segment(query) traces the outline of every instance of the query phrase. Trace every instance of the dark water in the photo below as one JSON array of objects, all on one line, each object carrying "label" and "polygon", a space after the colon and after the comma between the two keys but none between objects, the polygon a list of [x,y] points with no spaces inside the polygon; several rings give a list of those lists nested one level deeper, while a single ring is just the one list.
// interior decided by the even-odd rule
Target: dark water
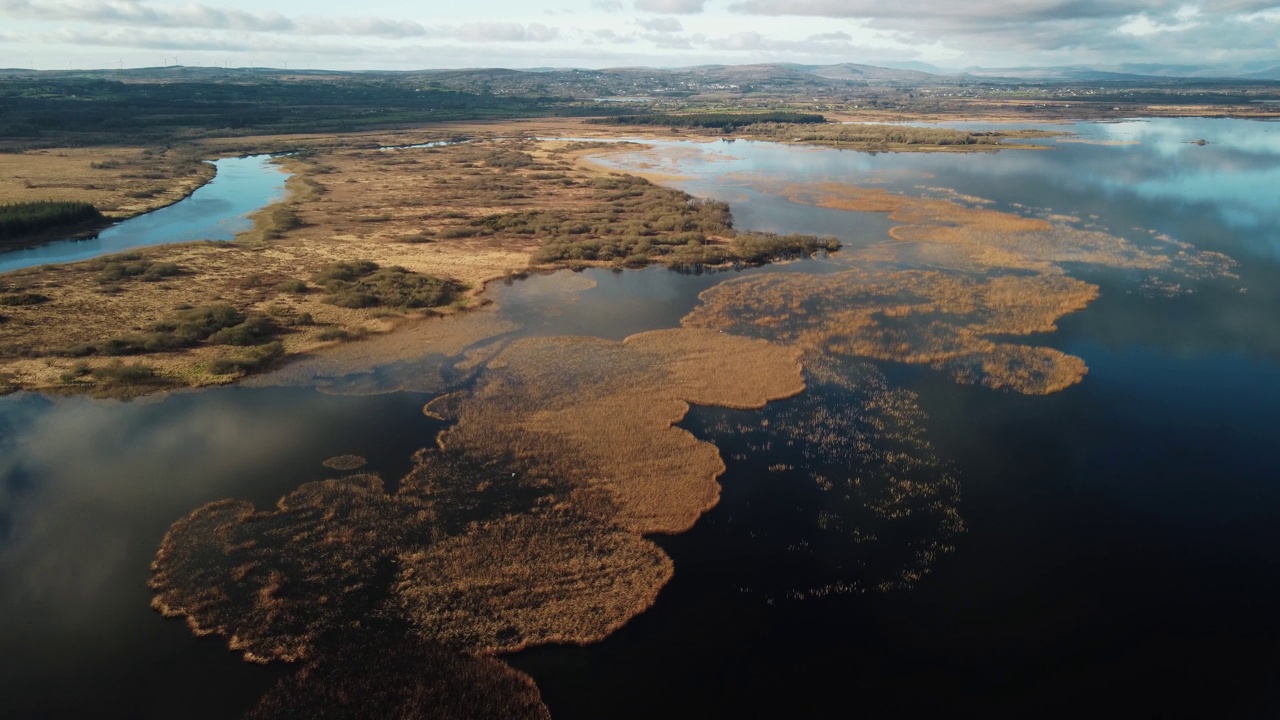
[{"label": "dark water", "polygon": [[0,254],[0,273],[39,265],[79,261],[145,246],[201,240],[228,241],[253,226],[247,215],[281,199],[287,175],[271,162],[271,155],[248,156],[214,161],[217,173],[214,179],[177,203],[111,226],[90,239],[56,241],[33,248]]},{"label": "dark water", "polygon": [[[768,603],[747,589],[794,572],[786,557],[753,555],[751,534],[770,531],[804,498],[764,472],[765,458],[718,437],[728,465],[721,504],[686,534],[658,539],[675,560],[676,576],[654,607],[604,642],[587,648],[542,648],[510,659],[535,677],[555,718],[709,716],[989,716],[1278,717],[1280,707],[1280,458],[1273,449],[1280,426],[1280,266],[1275,255],[1280,237],[1280,126],[1234,121],[1173,120],[1084,126],[1092,137],[1142,140],[1131,146],[1063,144],[1058,150],[975,156],[861,154],[738,143],[711,146],[731,159],[685,160],[690,190],[731,200],[740,226],[836,234],[852,243],[880,241],[887,225],[882,217],[801,208],[736,181],[732,173],[876,181],[910,192],[927,185],[1087,218],[1117,235],[1141,238],[1151,229],[1240,260],[1240,281],[1205,281],[1186,297],[1145,298],[1125,273],[1097,273],[1101,298],[1036,341],[1081,356],[1091,369],[1083,383],[1053,396],[1029,397],[957,385],[927,368],[877,364],[891,384],[917,392],[927,437],[960,481],[965,532],[911,589]],[[420,414],[426,396],[406,393],[339,398],[308,389],[207,390],[130,403],[14,397],[0,399],[0,643],[6,658],[0,694],[15,717],[232,717],[251,705],[280,671],[244,665],[218,641],[196,641],[180,622],[163,620],[148,608],[148,563],[168,524],[208,500],[232,496],[266,505],[302,482],[328,475],[319,462],[336,453],[361,453],[386,477],[405,472],[412,450],[428,444],[439,425]],[[568,274],[534,278],[490,291],[525,334],[574,333],[614,337],[677,324],[701,291],[738,274],[685,275],[656,269],[637,272],[588,271],[595,289],[556,294]],[[842,267],[839,253],[829,259],[743,272],[823,272]],[[696,408],[683,425],[706,437],[722,411]],[[757,420],[785,409],[782,403],[739,417]]]}]

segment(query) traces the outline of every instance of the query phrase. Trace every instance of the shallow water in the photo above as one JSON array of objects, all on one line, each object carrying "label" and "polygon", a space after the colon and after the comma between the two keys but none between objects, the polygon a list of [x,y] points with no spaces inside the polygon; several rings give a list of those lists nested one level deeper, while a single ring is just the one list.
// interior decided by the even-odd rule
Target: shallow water
[{"label": "shallow water", "polygon": [[0,272],[51,264],[74,262],[148,246],[201,240],[228,241],[253,226],[248,215],[282,198],[287,174],[274,164],[270,154],[215,160],[216,174],[213,179],[179,202],[113,225],[92,238],[55,241],[37,247],[0,254]]},{"label": "shallow water", "polygon": [[[1274,717],[1280,708],[1280,525],[1280,460],[1271,449],[1280,418],[1279,205],[1261,188],[1274,187],[1280,126],[1239,121],[1160,120],[1080,127],[1092,137],[1140,140],[1125,146],[1063,144],[1053,151],[1013,151],[990,155],[876,155],[741,142],[694,146],[711,157],[682,159],[689,191],[730,200],[740,227],[837,234],[852,245],[881,243],[890,224],[883,216],[798,207],[752,178],[873,182],[912,194],[943,186],[1025,213],[1071,213],[1124,238],[1148,238],[1152,229],[1240,260],[1239,281],[1203,280],[1190,294],[1167,299],[1142,295],[1131,272],[1096,270],[1082,276],[1102,286],[1101,298],[1035,341],[1085,358],[1090,370],[1083,383],[1044,398],[960,386],[928,368],[875,362],[890,385],[917,393],[926,437],[960,482],[965,531],[911,588],[790,601],[780,588],[843,574],[845,557],[797,554],[787,546],[821,505],[789,476],[765,470],[776,458],[718,431],[726,420],[751,424],[781,416],[797,398],[753,413],[696,407],[682,425],[719,443],[727,464],[722,501],[687,534],[659,539],[677,569],[655,606],[603,643],[588,648],[537,648],[510,659],[536,679],[555,718],[755,715],[772,711],[794,716],[1068,715],[1107,709],[1142,717]],[[392,372],[326,380],[331,392],[347,382],[367,395],[335,396],[306,388],[216,389],[130,403],[17,396],[0,399],[0,641],[13,662],[0,679],[0,692],[17,716],[230,717],[251,706],[280,670],[246,666],[218,640],[196,641],[179,621],[165,621],[148,608],[148,564],[168,524],[208,500],[237,496],[265,506],[305,480],[331,476],[319,463],[342,452],[369,457],[371,469],[396,478],[442,425],[421,415],[425,395],[394,391],[403,363]],[[523,325],[511,335],[587,334],[613,338],[678,324],[704,289],[747,274],[839,271],[847,261],[831,258],[724,273],[586,271],[568,292],[567,272],[489,289],[504,315]],[[863,559],[870,565],[895,562],[891,541]]]}]

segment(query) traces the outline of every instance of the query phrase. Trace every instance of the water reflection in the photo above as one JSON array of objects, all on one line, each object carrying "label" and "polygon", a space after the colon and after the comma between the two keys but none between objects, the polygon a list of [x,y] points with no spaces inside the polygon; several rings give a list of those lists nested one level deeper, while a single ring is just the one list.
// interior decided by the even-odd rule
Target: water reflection
[{"label": "water reflection", "polygon": [[[334,474],[320,464],[336,452],[367,454],[376,460],[371,469],[393,473],[406,472],[413,449],[429,444],[438,424],[421,415],[423,396],[404,394],[374,398],[334,398],[308,390],[236,390],[179,394],[144,402],[95,401],[84,398],[53,400],[24,394],[0,400],[0,643],[11,657],[21,657],[0,676],[0,693],[18,706],[62,716],[92,697],[104,716],[145,716],[146,698],[168,675],[148,676],[147,667],[162,657],[190,657],[192,642],[184,629],[157,621],[145,583],[156,547],[171,522],[204,503],[230,496],[248,498],[263,507],[302,482]],[[79,688],[75,697],[51,698],[39,692],[56,686],[71,671]],[[210,671],[244,678],[236,659],[223,651]]]}]

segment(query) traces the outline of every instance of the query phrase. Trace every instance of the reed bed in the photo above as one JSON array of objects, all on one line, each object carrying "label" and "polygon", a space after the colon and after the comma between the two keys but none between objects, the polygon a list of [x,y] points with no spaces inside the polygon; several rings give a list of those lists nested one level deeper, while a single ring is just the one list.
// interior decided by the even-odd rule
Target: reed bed
[{"label": "reed bed", "polygon": [[[196,635],[221,634],[251,662],[298,661],[311,657],[324,636],[352,630],[374,616],[412,625],[423,638],[460,652],[489,653],[546,642],[587,642],[599,638],[646,608],[671,575],[670,561],[652,543],[575,509],[561,507],[573,488],[563,480],[508,472],[509,464],[473,463],[455,455],[422,451],[395,494],[387,494],[379,477],[368,474],[308,483],[281,499],[274,509],[258,511],[247,503],[227,499],[204,506],[171,526],[152,565],[153,606],[167,617],[184,617]],[[595,578],[583,574],[594,566]],[[482,617],[498,624],[485,627]]]},{"label": "reed bed", "polygon": [[798,347],[810,352],[864,357],[933,366],[959,381],[1028,394],[1050,394],[1081,381],[1088,370],[1082,360],[1049,348],[1021,345],[991,338],[1053,331],[1060,316],[1082,309],[1098,295],[1096,286],[1061,275],[1007,276],[989,277],[934,271],[872,271],[861,269],[825,275],[788,274],[745,278],[724,283],[702,292],[700,305],[682,321],[686,326],[720,330]]},{"label": "reed bed", "polygon": [[485,653],[510,652],[546,643],[583,644],[600,641],[648,607],[673,574],[672,562],[655,544],[639,536],[575,512],[550,511],[505,517],[473,526],[466,532],[423,549],[401,555],[394,593],[406,614],[424,636],[447,646]]},{"label": "reed bed", "polygon": [[480,457],[507,454],[533,472],[569,478],[582,487],[605,488],[618,508],[615,522],[636,533],[681,532],[718,501],[719,487],[715,479],[725,469],[716,448],[674,425],[686,415],[690,403],[750,408],[799,393],[803,388],[797,350],[711,331],[682,329],[644,333],[619,342],[588,338],[534,338],[513,343],[494,358],[472,394],[450,397],[450,407],[430,406],[431,411],[456,417],[458,423],[440,437],[441,447]]},{"label": "reed bed", "polygon": [[1169,238],[1157,237],[1143,244],[1105,232],[1077,227],[1075,218],[1056,216],[1045,218],[1027,217],[982,206],[981,199],[957,195],[950,197],[912,197],[877,188],[838,183],[786,187],[782,192],[793,201],[848,211],[886,213],[898,224],[889,233],[897,242],[878,245],[856,254],[859,260],[887,262],[911,260],[916,264],[966,271],[1014,270],[1056,274],[1073,265],[1145,272],[1191,280],[1215,277],[1233,278],[1234,261],[1219,253],[1199,251]]},{"label": "reed bed", "polygon": [[421,720],[549,720],[550,716],[532,679],[497,658],[468,656],[403,634],[365,629],[339,646],[339,650],[325,654],[279,682],[246,716],[246,720],[343,720],[399,718]]}]

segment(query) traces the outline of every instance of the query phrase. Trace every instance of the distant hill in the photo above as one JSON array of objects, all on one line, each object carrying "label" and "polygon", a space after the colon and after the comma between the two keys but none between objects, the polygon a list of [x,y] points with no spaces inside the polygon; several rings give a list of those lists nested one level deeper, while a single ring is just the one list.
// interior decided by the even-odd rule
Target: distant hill
[{"label": "distant hill", "polygon": [[1267,69],[1249,73],[1241,76],[1248,79],[1280,81],[1280,65],[1278,65]]},{"label": "distant hill", "polygon": [[936,73],[922,72],[918,70],[899,69],[876,66],[847,63],[817,67],[809,72],[820,77],[833,79],[920,82],[935,81],[939,79]]}]

